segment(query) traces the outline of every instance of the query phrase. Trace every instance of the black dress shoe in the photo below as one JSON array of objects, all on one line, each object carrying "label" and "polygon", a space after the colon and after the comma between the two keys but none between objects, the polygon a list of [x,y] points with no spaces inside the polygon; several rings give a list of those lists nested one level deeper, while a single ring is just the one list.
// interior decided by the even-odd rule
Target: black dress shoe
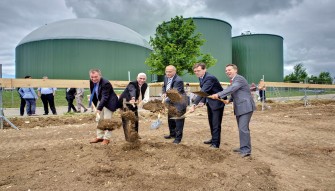
[{"label": "black dress shoe", "polygon": [[251,155],[251,153],[242,153],[240,154],[242,158],[247,157]]},{"label": "black dress shoe", "polygon": [[46,113],[42,114],[45,115],[49,115]]},{"label": "black dress shoe", "polygon": [[174,140],[173,142],[174,144],[178,144],[182,141],[180,140]]},{"label": "black dress shoe", "polygon": [[236,148],[232,150],[234,151],[232,152],[236,152],[240,153],[241,152],[240,148]]},{"label": "black dress shoe", "polygon": [[209,146],[212,148],[219,148],[219,146],[212,144]]},{"label": "black dress shoe", "polygon": [[175,138],[175,136],[167,135],[163,137],[166,139],[170,139]]},{"label": "black dress shoe", "polygon": [[212,144],[212,140],[209,140],[207,141],[202,142],[205,144]]}]

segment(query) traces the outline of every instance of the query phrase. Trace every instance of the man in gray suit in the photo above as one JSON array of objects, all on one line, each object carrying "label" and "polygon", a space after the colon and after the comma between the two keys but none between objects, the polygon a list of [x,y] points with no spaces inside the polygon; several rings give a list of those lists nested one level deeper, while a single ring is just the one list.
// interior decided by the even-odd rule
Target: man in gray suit
[{"label": "man in gray suit", "polygon": [[[175,107],[179,114],[181,115],[185,113],[186,112],[187,102],[186,94],[184,90],[184,83],[181,77],[176,74],[176,68],[172,65],[170,65],[166,67],[165,72],[164,83],[162,89],[162,97],[165,98],[166,96],[166,92],[171,89],[173,89],[177,90],[180,95],[181,93],[181,95],[183,99],[181,102],[174,103],[168,98],[166,98],[165,102],[170,106]],[[170,119],[171,117],[175,117],[168,114],[168,121],[169,131],[170,135],[164,136],[165,139],[169,139],[173,138],[175,139],[172,143],[178,144],[180,143],[183,135],[183,130],[185,119]]]},{"label": "man in gray suit", "polygon": [[252,96],[250,90],[247,80],[242,76],[237,74],[238,70],[237,66],[233,64],[227,64],[226,67],[226,74],[231,80],[232,85],[221,91],[210,96],[215,99],[222,98],[226,96],[231,95],[231,97],[229,101],[233,101],[234,109],[234,114],[235,114],[239,130],[240,148],[234,149],[233,152],[239,152],[242,157],[251,156],[251,143],[249,125],[250,120],[254,110],[256,110],[255,104]]}]

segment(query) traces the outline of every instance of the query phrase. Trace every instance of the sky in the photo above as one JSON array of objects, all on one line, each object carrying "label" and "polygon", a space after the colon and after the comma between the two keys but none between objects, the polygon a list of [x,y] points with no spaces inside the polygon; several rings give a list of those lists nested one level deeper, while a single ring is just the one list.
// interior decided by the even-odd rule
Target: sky
[{"label": "sky", "polygon": [[249,30],[253,34],[274,34],[284,37],[284,75],[292,74],[294,66],[300,63],[305,67],[308,74],[316,76],[323,72],[328,72],[335,78],[335,1],[331,0],[215,0],[28,0],[0,0],[0,64],[2,64],[2,78],[15,78],[15,48],[24,37],[34,30],[46,24],[66,19],[81,18],[93,18],[106,20],[123,25],[141,34],[145,39],[149,40],[150,36],[154,36],[156,27],[164,21],[168,21],[176,16],[191,17],[203,17],[214,18],[226,21],[232,25],[232,36],[238,36]]}]

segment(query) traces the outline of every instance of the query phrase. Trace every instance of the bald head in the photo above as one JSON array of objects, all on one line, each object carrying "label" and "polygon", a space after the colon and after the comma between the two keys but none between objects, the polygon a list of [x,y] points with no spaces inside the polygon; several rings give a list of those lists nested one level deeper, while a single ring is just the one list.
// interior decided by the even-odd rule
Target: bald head
[{"label": "bald head", "polygon": [[173,78],[171,77],[175,76],[176,72],[176,68],[172,65],[168,65],[165,70],[165,73],[168,78]]}]

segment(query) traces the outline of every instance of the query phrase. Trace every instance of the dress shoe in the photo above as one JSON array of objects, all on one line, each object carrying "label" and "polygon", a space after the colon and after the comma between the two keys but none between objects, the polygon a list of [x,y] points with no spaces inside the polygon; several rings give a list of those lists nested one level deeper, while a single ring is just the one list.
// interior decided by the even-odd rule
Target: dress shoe
[{"label": "dress shoe", "polygon": [[94,139],[89,142],[92,143],[96,143],[101,142],[105,139],[98,138],[94,138]]},{"label": "dress shoe", "polygon": [[212,148],[219,148],[219,146],[212,144],[209,146]]},{"label": "dress shoe", "polygon": [[178,144],[182,141],[180,140],[174,140],[173,142],[174,144]]},{"label": "dress shoe", "polygon": [[101,144],[104,145],[108,145],[110,142],[110,140],[104,139]]},{"label": "dress shoe", "polygon": [[212,140],[209,140],[207,141],[202,142],[205,144],[212,144]]},{"label": "dress shoe", "polygon": [[46,113],[42,114],[45,115],[49,115]]},{"label": "dress shoe", "polygon": [[87,112],[87,109],[84,109],[84,112]]},{"label": "dress shoe", "polygon": [[166,139],[170,139],[175,138],[175,136],[167,135],[163,137]]},{"label": "dress shoe", "polygon": [[234,151],[233,152],[241,153],[239,152],[241,152],[240,148],[236,148],[232,150]]},{"label": "dress shoe", "polygon": [[242,153],[240,154],[242,158],[247,157],[251,155],[251,153]]}]

